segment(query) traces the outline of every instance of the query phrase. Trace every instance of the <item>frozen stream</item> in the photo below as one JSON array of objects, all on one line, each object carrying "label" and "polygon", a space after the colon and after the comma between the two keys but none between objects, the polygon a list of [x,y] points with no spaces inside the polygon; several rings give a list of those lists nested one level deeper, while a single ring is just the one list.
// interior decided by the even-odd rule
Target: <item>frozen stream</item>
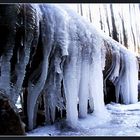
[{"label": "frozen stream", "polygon": [[66,129],[59,126],[61,123],[55,123],[55,125],[40,127],[31,131],[28,134],[27,132],[27,136],[140,136],[140,102],[136,103],[137,104],[124,105],[113,103],[106,105],[106,107],[110,113],[110,115],[108,118],[104,118],[104,114],[102,118],[95,117],[93,113],[93,115],[89,115],[88,118],[79,120],[78,123],[78,128],[75,130]]}]

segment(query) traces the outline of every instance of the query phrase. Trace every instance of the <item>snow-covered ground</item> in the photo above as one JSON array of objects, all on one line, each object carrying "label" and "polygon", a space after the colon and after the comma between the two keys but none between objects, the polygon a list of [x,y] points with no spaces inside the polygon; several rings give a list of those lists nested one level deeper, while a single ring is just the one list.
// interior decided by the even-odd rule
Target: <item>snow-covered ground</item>
[{"label": "snow-covered ground", "polygon": [[27,133],[27,136],[140,136],[140,102],[139,102],[135,104],[125,105],[124,105],[113,103],[107,104],[106,107],[108,111],[110,114],[109,116],[105,118],[103,113],[103,115],[102,118],[95,117],[93,113],[93,115],[88,115],[86,119],[80,119],[78,122],[78,128],[77,128],[74,130],[64,128],[62,124],[63,124],[63,122],[59,122],[49,126],[39,127]]}]

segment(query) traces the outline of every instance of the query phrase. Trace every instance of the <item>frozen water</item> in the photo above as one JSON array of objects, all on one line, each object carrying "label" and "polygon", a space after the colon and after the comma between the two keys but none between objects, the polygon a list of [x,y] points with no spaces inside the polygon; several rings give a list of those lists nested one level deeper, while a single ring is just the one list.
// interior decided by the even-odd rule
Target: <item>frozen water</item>
[{"label": "frozen water", "polygon": [[110,47],[109,49],[111,49],[112,53],[112,64],[111,69],[108,75],[109,79],[114,83],[116,92],[116,99],[117,103],[120,97],[121,99],[121,101],[125,104],[136,103],[138,100],[138,63],[135,54],[128,50],[123,46],[116,42],[117,41],[112,40],[104,34],[101,34]]},{"label": "frozen water", "polygon": [[[17,77],[14,83],[11,84],[15,85],[10,89],[11,80],[10,73],[10,60],[13,54],[12,49],[7,51],[6,57],[2,56],[0,84],[0,87],[4,87],[8,94],[10,94],[9,89],[14,93],[13,100],[16,100],[19,93],[22,89],[22,85],[26,74],[26,67],[29,62],[30,50],[34,42],[38,41],[39,36],[38,34],[40,33],[41,39],[42,54],[43,55],[38,68],[34,70],[29,79],[27,87],[28,89],[27,109],[29,129],[32,130],[36,124],[37,109],[39,102],[38,100],[41,94],[45,94],[45,112],[46,122],[51,120],[55,121],[55,109],[56,107],[60,108],[59,104],[61,99],[64,99],[61,94],[62,87],[64,87],[63,92],[66,99],[66,121],[71,127],[79,129],[80,128],[88,127],[88,129],[96,124],[98,125],[110,120],[110,113],[106,108],[104,103],[103,82],[103,72],[105,65],[105,56],[107,52],[105,45],[105,41],[112,55],[112,64],[108,76],[111,81],[115,85],[117,102],[120,96],[124,104],[137,103],[138,93],[137,89],[138,83],[138,76],[137,74],[138,70],[136,56],[111,38],[96,30],[93,25],[88,22],[64,5],[49,4],[33,5],[32,3],[33,8],[37,11],[36,15],[30,15],[36,17],[34,22],[33,18],[27,17],[27,23],[31,24],[34,23],[37,29],[26,32],[25,40],[21,40],[24,49],[20,53],[20,57],[15,67]],[[87,110],[88,106],[88,99],[90,108],[93,112],[93,114],[89,115]],[[34,34],[34,32],[39,32],[39,33]],[[80,118],[86,118],[84,119],[78,119]]]},{"label": "frozen water", "polygon": [[110,113],[110,119],[106,119],[104,118],[100,119],[97,117],[92,118],[94,117],[92,115],[88,115],[86,119],[80,119],[78,120],[79,126],[80,127],[76,129],[78,130],[73,130],[61,129],[57,127],[55,126],[57,125],[50,126],[40,127],[28,133],[27,132],[27,136],[48,136],[48,134],[51,134],[51,136],[140,136],[140,116],[139,118],[140,112],[140,102],[139,102],[135,104],[125,105],[113,103],[107,104],[106,107]]}]

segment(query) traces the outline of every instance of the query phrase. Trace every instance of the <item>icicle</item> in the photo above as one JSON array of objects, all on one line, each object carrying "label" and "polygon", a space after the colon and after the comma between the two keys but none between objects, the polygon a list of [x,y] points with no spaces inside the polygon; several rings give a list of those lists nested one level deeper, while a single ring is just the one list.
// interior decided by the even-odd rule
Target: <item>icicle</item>
[{"label": "icicle", "polygon": [[[55,55],[54,61],[50,61],[51,65],[54,65],[51,67],[50,65],[50,70],[48,74],[48,78],[46,78],[50,81],[46,81],[45,89],[46,88],[47,88],[46,91],[46,99],[48,102],[46,103],[46,107],[50,107],[51,112],[50,114],[52,122],[54,122],[55,118],[55,110],[57,107],[60,111],[61,110],[65,109],[64,103],[64,101],[65,103],[64,98],[61,93],[62,93],[61,86],[62,88],[62,83],[63,67],[63,57],[61,57],[59,49],[57,53],[57,51],[58,47],[54,53]],[[48,116],[46,113],[46,118],[48,118]],[[49,97],[50,95],[50,99]]]},{"label": "icicle", "polygon": [[[87,106],[88,96],[89,98],[90,109],[95,111],[94,113],[98,116],[102,116],[102,110],[106,114],[108,114],[106,110],[104,105],[103,90],[102,84],[99,82],[103,82],[102,71],[104,67],[104,63],[105,63],[101,58],[101,47],[103,46],[102,42],[102,38],[100,38],[98,32],[87,22],[82,18],[71,11],[66,7],[63,7],[68,13],[71,18],[69,24],[71,25],[69,31],[70,29],[70,39],[69,56],[68,56],[64,70],[64,86],[66,98],[66,102],[67,120],[68,124],[72,127],[76,127],[78,118],[77,107],[77,88],[79,88],[78,93],[79,91],[79,96],[78,94],[79,100],[79,117],[86,117],[87,111]],[[91,55],[90,52],[88,57],[89,57],[86,62],[86,57],[81,61],[78,62],[79,57],[78,59],[77,51],[80,52],[84,46],[87,50],[88,45],[91,51]],[[88,71],[88,65],[89,67],[89,81],[88,80],[88,73],[86,75],[84,73]],[[80,89],[81,88],[85,89],[86,92]],[[98,74],[99,78],[95,78]],[[80,76],[79,76],[75,74],[80,74]],[[83,58],[82,54],[80,57]],[[78,68],[81,67],[80,71]],[[84,109],[82,110],[83,105]],[[97,59],[97,63],[96,65],[96,61]],[[84,74],[85,76],[85,80],[84,78]],[[79,82],[79,78],[81,79]],[[98,99],[99,103],[97,101]],[[96,67],[97,64],[97,69]],[[97,71],[95,70],[98,69]]]},{"label": "icicle", "polygon": [[116,85],[116,93],[121,95],[122,102],[126,104],[135,103],[138,101],[138,92],[137,88],[138,84],[138,74],[137,61],[135,55],[128,51],[121,49],[122,56],[121,60],[122,58],[122,66],[119,79],[118,80],[115,85]]},{"label": "icicle", "polygon": [[120,65],[120,52],[118,51],[113,52],[115,51],[112,52],[112,58],[113,56],[112,60],[112,64],[113,66],[111,67],[115,67],[111,70],[113,70],[110,76],[109,77],[109,81],[110,79],[113,83],[119,75]]},{"label": "icicle", "polygon": [[89,87],[89,57],[90,53],[89,50],[89,46],[85,46],[85,48],[83,48],[82,53],[83,61],[82,59],[81,72],[81,76],[79,90],[79,117],[81,118],[85,118],[87,115],[88,103]]},{"label": "icicle", "polygon": [[[12,97],[14,102],[16,102],[19,95],[21,91],[24,78],[25,77],[26,67],[29,61],[30,54],[30,50],[32,45],[32,42],[34,38],[35,26],[36,26],[35,23],[36,23],[35,14],[36,14],[33,8],[29,5],[23,5],[23,16],[22,18],[24,19],[23,23],[25,27],[24,29],[25,33],[23,41],[23,46],[19,46],[23,48],[20,48],[21,52],[20,50],[20,56],[19,63],[18,61],[15,68],[16,72],[17,80],[16,80],[14,88],[12,88],[12,95],[15,95]],[[22,43],[22,38],[21,41]]]},{"label": "icicle", "polygon": [[129,57],[129,61],[130,59],[129,64],[130,67],[129,72],[129,76],[130,80],[129,78],[130,86],[130,103],[134,103],[138,102],[138,70],[139,70],[138,66],[138,62],[136,56],[130,52],[131,53],[127,55],[130,56],[131,54],[131,57]]},{"label": "icicle", "polygon": [[105,44],[103,44],[101,50],[101,57],[102,63],[101,61],[102,69],[103,71],[105,68],[106,59],[106,55],[107,51],[105,47],[103,45]]},{"label": "icicle", "polygon": [[[27,112],[28,118],[29,130],[33,129],[33,128],[35,125],[35,121],[33,121],[36,117],[34,115],[35,109],[38,109],[34,106],[36,106],[36,103],[38,98],[41,93],[42,90],[44,86],[47,75],[48,67],[48,57],[51,50],[52,43],[52,39],[51,35],[53,34],[49,33],[46,33],[49,28],[47,28],[52,26],[50,25],[47,26],[49,27],[44,27],[47,25],[45,19],[42,20],[44,21],[40,21],[41,23],[41,31],[40,31],[42,35],[43,52],[43,61],[40,63],[40,67],[35,71],[33,73],[29,79],[28,88],[27,107],[28,105]],[[37,82],[35,80],[37,75],[41,75],[40,76]],[[46,36],[47,35],[49,36]]]},{"label": "icicle", "polygon": [[63,98],[61,95],[62,90],[61,92],[62,75],[62,71],[61,66],[63,69],[63,63],[61,63],[61,57],[60,48],[57,48],[57,45],[56,48],[56,49],[52,55],[53,56],[49,59],[52,61],[49,61],[49,67],[47,79],[43,90],[45,95],[45,110],[46,122],[51,122],[49,121],[54,122],[55,120],[55,112],[56,108],[59,108],[60,110],[64,109]]},{"label": "icicle", "polygon": [[101,117],[103,113],[106,117],[107,111],[105,108],[104,102],[103,89],[103,76],[102,72],[101,55],[101,47],[100,47],[102,44],[102,40],[100,39],[96,40],[96,38],[93,38],[93,45],[94,43],[93,48],[94,50],[92,52],[92,57],[93,61],[90,65],[90,82],[89,80],[90,88],[90,92],[92,99],[93,97],[94,108],[94,112],[92,112],[96,115],[95,116]]},{"label": "icicle", "polygon": [[[66,119],[68,126],[75,128],[77,126],[78,116],[78,111],[77,107],[78,103],[78,96],[80,79],[81,63],[81,42],[80,42],[82,38],[79,38],[79,41],[77,37],[79,33],[79,31],[77,34],[77,29],[80,30],[83,28],[79,26],[80,28],[78,29],[78,27],[75,22],[75,15],[73,16],[74,13],[69,13],[69,9],[66,7],[62,6],[61,9],[65,9],[65,10],[70,18],[68,25],[69,29],[68,32],[70,36],[69,53],[69,54],[66,58],[64,66],[64,72],[63,81],[64,91],[66,99]],[[70,26],[71,25],[73,26]]]},{"label": "icicle", "polygon": [[28,88],[28,96],[27,103],[28,109],[27,107],[28,118],[29,128],[30,130],[33,129],[33,128],[35,124],[33,124],[34,116],[35,105],[39,95],[41,92],[44,86],[46,78],[47,78],[48,68],[48,58],[51,48],[52,44],[52,40],[51,38],[47,38],[44,32],[46,32],[43,21],[41,25],[42,38],[43,48],[43,62],[41,63],[41,67],[42,68],[38,69],[39,74],[41,70],[41,76],[40,76],[38,81],[36,82],[34,82],[34,76],[37,76],[34,74],[38,71],[36,71],[30,76],[33,77],[29,79]]},{"label": "icicle", "polygon": [[81,47],[80,40],[78,43],[76,39],[77,35],[75,31],[77,30],[76,24],[73,24],[73,19],[69,20],[72,22],[73,26],[71,26],[68,32],[69,32],[70,36],[69,53],[69,54],[66,58],[64,65],[64,72],[63,79],[64,91],[66,99],[66,120],[69,127],[75,128],[77,126],[78,116],[78,108],[77,110],[78,100],[79,85],[80,79],[80,63],[81,63],[79,58],[80,48]]},{"label": "icicle", "polygon": [[[64,85],[65,89],[66,103],[67,120],[69,126],[73,127],[77,126],[78,114],[77,106],[78,90],[79,89],[77,83],[77,73],[76,69],[77,65],[76,66],[77,60],[76,56],[71,56],[69,64],[66,67],[65,65],[64,72]],[[76,51],[75,49],[74,51]]]},{"label": "icicle", "polygon": [[[116,101],[119,102],[119,98],[121,97],[122,104],[123,103],[128,104],[137,102],[138,100],[138,92],[137,88],[138,82],[138,70],[136,56],[131,52],[121,45],[115,41],[109,38],[104,36],[106,40],[112,47],[112,52],[114,57],[112,57],[112,62],[113,66],[115,63],[115,67],[111,67],[111,73],[108,74],[109,77],[109,74],[112,78],[109,79],[114,83],[115,87],[116,97]],[[119,49],[119,53],[118,51]],[[135,75],[134,73],[135,71]]]},{"label": "icicle", "polygon": [[[32,84],[32,82],[29,82],[29,86],[28,91],[29,91],[28,102],[29,107],[28,109],[29,125],[29,129],[32,129],[34,126],[33,122],[35,105],[37,99],[45,84],[46,78],[47,78],[48,70],[49,56],[51,52],[55,39],[56,40],[55,44],[61,48],[62,50],[62,55],[68,55],[67,49],[68,47],[68,38],[66,28],[67,30],[66,25],[65,12],[59,8],[53,8],[53,5],[49,4],[46,6],[42,5],[40,6],[41,12],[45,15],[41,15],[43,16],[43,21],[40,22],[42,23],[41,26],[42,37],[43,49],[43,59],[41,71],[41,75],[39,79],[35,85]],[[61,26],[58,28],[56,28],[56,26]]]}]

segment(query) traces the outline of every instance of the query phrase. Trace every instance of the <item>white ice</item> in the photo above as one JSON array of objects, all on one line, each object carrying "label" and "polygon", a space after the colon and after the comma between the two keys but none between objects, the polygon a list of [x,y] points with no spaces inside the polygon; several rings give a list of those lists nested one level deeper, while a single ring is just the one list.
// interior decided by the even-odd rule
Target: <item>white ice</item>
[{"label": "white ice", "polygon": [[[103,75],[102,70],[104,69],[105,61],[105,53],[104,55],[102,49],[104,46],[104,40],[108,43],[112,49],[111,52],[114,57],[115,55],[115,62],[113,61],[113,65],[116,65],[111,74],[111,78],[110,78],[113,83],[119,76],[117,84],[115,84],[116,90],[117,95],[121,95],[123,103],[128,104],[137,102],[137,94],[138,96],[137,88],[138,80],[136,59],[134,54],[132,54],[118,43],[109,37],[104,35],[88,22],[64,5],[59,5],[47,4],[45,5],[40,5],[41,13],[43,14],[44,18],[41,25],[43,41],[42,43],[43,45],[44,57],[42,65],[41,74],[40,78],[34,86],[32,86],[32,82],[29,83],[28,90],[29,94],[27,102],[29,107],[28,111],[29,123],[29,128],[32,129],[33,127],[33,120],[34,116],[33,114],[35,109],[34,107],[37,99],[42,90],[45,85],[45,81],[47,77],[48,73],[49,63],[49,56],[51,52],[52,46],[58,47],[61,49],[63,57],[66,57],[66,61],[64,65],[63,81],[66,100],[66,119],[68,124],[72,127],[77,127],[78,119],[81,117],[86,117],[87,113],[87,100],[90,99],[90,109],[94,111],[92,117],[98,117],[101,121],[103,117],[104,118],[108,118],[109,114],[105,107],[104,103],[103,82]],[[122,63],[124,64],[124,68],[121,70],[125,72],[120,76],[120,59],[122,59]],[[84,48],[88,48],[89,47],[91,51],[87,51],[87,55],[88,56],[84,57],[85,52]],[[79,102],[79,111],[78,108],[78,100]],[[82,51],[84,52],[82,55]],[[89,75],[86,74],[89,73]]]},{"label": "white ice", "polygon": [[110,119],[106,118],[99,119],[98,117],[94,117],[94,120],[92,115],[88,115],[86,119],[80,119],[78,120],[79,126],[80,127],[76,129],[78,130],[70,130],[64,129],[64,130],[57,127],[57,125],[47,126],[37,128],[34,130],[27,133],[27,136],[140,136],[140,102],[139,102],[135,104],[125,105],[113,103],[107,104],[106,107],[111,114],[111,115]]}]

